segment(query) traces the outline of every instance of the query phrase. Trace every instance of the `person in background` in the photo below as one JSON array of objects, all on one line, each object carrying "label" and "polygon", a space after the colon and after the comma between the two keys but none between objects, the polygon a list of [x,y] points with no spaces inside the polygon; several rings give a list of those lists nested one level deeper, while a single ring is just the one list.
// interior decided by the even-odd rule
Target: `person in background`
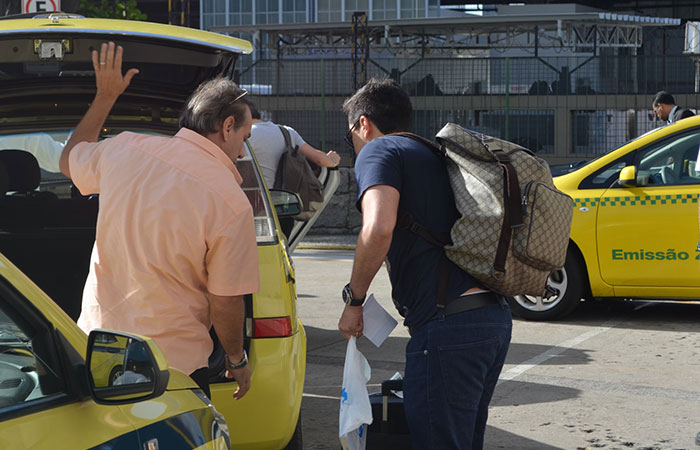
[{"label": "person in background", "polygon": [[[440,232],[448,232],[459,216],[443,159],[424,144],[412,138],[392,133],[411,131],[413,110],[408,94],[393,80],[372,79],[343,103],[343,109],[347,116],[349,130],[345,138],[356,154],[357,206],[362,214],[362,226],[358,238],[350,280],[341,293],[345,306],[338,327],[345,337],[360,336],[363,330],[363,304],[371,282],[386,258],[392,289],[392,298],[411,336],[407,346],[403,389],[405,413],[411,433],[412,446],[416,449],[482,449],[489,404],[505,359],[511,337],[512,323],[510,311],[504,298],[486,290],[472,277],[446,258],[443,248],[428,242],[407,229],[396,227],[399,210],[411,214],[420,226]],[[444,289],[446,303],[444,308],[438,308],[438,290]]]},{"label": "person in background", "polygon": [[233,398],[240,399],[249,390],[251,374],[243,344],[244,295],[259,290],[257,246],[251,205],[240,186],[242,179],[234,163],[242,155],[244,140],[249,136],[252,122],[244,91],[230,80],[218,78],[202,83],[187,101],[180,119],[180,130],[172,137],[123,132],[112,138],[99,140],[100,131],[112,107],[139,71],[133,68],[122,75],[122,47],[111,42],[92,52],[97,88],[95,98],[64,148],[59,161],[61,170],[84,195],[100,194],[96,236],[78,324],[86,333],[95,328],[109,328],[150,336],[160,346],[171,366],[190,375],[205,392],[209,394],[208,358],[214,348],[209,332],[212,325],[226,353],[227,377],[236,379],[239,386]]},{"label": "person in background", "polygon": [[[262,121],[260,112],[252,102],[248,102],[250,106],[253,123],[249,144],[255,154],[262,171],[268,188],[273,188],[280,158],[286,149],[285,140],[278,124],[268,121]],[[321,167],[336,167],[340,162],[340,157],[335,151],[323,152],[313,147],[304,141],[297,131],[288,126],[282,125],[288,130],[292,146],[298,146],[300,153],[308,160]]]},{"label": "person in background", "polygon": [[678,121],[695,115],[691,110],[682,108],[675,104],[675,100],[672,95],[665,91],[661,91],[656,94],[652,103],[652,108],[657,117],[661,120],[667,121],[667,125]]},{"label": "person in background", "polygon": [[66,143],[57,141],[50,135],[41,131],[36,133],[31,133],[12,135],[0,136],[0,150],[9,149],[23,150],[32,154],[36,159],[40,168],[49,172],[56,173],[60,172],[59,164],[60,156]]}]

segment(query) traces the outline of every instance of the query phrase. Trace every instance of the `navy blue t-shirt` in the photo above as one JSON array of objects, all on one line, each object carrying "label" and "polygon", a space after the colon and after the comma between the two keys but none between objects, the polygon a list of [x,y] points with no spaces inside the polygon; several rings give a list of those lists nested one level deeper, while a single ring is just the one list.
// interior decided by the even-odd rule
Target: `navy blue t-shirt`
[{"label": "navy blue t-shirt", "polygon": [[[365,191],[375,185],[390,185],[400,192],[399,208],[410,212],[417,223],[431,230],[448,233],[454,223],[460,216],[455,206],[444,160],[423,144],[413,139],[400,136],[385,136],[371,141],[361,150],[355,165],[358,193],[357,207],[361,210],[361,199]],[[392,285],[392,297],[399,312],[405,319],[404,324],[409,327],[419,325],[430,319],[437,311],[437,295],[440,263],[445,251],[410,231],[396,228],[388,254],[390,280]],[[450,261],[447,302],[479,284],[470,276]]]}]

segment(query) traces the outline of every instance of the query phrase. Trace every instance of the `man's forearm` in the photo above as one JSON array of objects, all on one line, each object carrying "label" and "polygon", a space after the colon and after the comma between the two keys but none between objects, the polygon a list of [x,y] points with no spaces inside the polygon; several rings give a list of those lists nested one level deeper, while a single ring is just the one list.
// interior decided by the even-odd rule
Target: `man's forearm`
[{"label": "man's forearm", "polygon": [[210,314],[215,331],[227,355],[233,363],[239,362],[243,357],[243,326],[245,315],[244,296],[217,296],[209,293],[210,303]]},{"label": "man's forearm", "polygon": [[69,164],[68,164],[70,152],[74,146],[81,142],[96,142],[99,137],[101,129],[111,109],[116,101],[116,98],[103,96],[98,93],[89,108],[84,117],[76,127],[69,140],[62,151],[59,162],[59,166],[63,174],[70,178]]},{"label": "man's forearm", "polygon": [[80,142],[96,142],[99,136],[102,127],[112,107],[120,95],[125,91],[131,80],[139,71],[133,68],[123,75],[122,71],[123,47],[114,45],[114,42],[101,43],[99,54],[95,49],[91,52],[93,67],[95,73],[97,93],[93,102],[73,133],[60,156],[59,167],[62,173],[70,178],[69,161],[69,155],[73,147]]}]

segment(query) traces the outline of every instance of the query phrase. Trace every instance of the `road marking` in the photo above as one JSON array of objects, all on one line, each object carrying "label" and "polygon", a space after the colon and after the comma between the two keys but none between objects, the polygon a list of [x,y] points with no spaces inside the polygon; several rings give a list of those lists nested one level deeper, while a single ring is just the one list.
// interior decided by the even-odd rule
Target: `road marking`
[{"label": "road marking", "polygon": [[499,382],[508,381],[512,380],[534,367],[584,342],[617,326],[621,322],[618,320],[611,320],[598,327],[592,329],[578,336],[563,342],[561,344],[554,346],[542,353],[521,364],[502,373],[499,378]]},{"label": "road marking", "polygon": [[303,393],[303,397],[316,398],[323,399],[340,400],[340,397],[335,396],[331,396],[314,394]]}]

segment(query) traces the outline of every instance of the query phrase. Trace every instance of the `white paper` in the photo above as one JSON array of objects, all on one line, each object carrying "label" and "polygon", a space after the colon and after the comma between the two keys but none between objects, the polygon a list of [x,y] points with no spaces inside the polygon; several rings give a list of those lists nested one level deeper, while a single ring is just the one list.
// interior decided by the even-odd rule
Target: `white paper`
[{"label": "white paper", "polygon": [[389,335],[397,325],[397,321],[379,304],[371,293],[363,305],[363,335],[369,339],[376,347],[380,347]]},{"label": "white paper", "polygon": [[[393,390],[390,392],[399,398],[403,399],[403,391],[397,391]],[[402,378],[401,374],[398,372],[397,372],[389,379],[392,380],[401,380]]]}]

